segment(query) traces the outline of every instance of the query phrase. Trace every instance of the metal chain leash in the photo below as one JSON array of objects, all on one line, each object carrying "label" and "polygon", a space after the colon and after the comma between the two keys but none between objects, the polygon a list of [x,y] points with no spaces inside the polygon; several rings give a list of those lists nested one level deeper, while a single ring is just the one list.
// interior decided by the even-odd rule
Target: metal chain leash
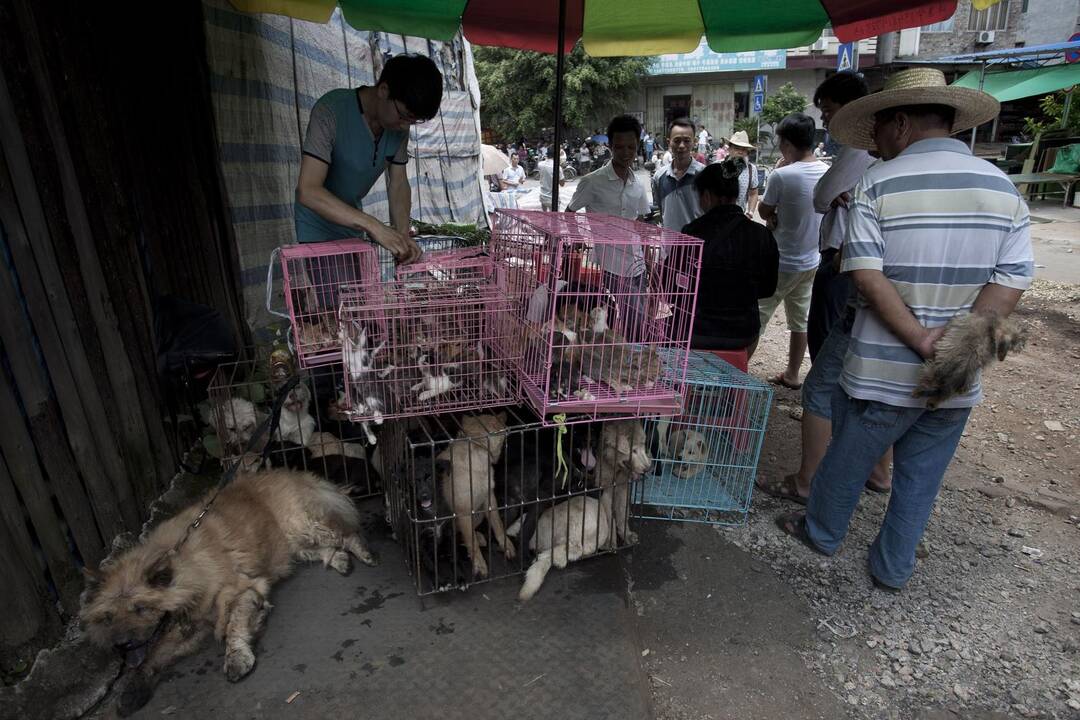
[{"label": "metal chain leash", "polygon": [[[171,549],[169,554],[175,554],[189,538],[193,530],[199,527],[203,519],[210,510],[220,493],[235,477],[244,457],[254,449],[263,435],[278,427],[281,412],[285,401],[292,389],[296,387],[301,379],[295,373],[279,390],[274,402],[270,415],[255,431],[244,449],[239,461],[224,471],[212,495],[192,522],[187,527],[183,535]],[[266,461],[269,456],[272,445],[269,437],[260,454],[260,465]]]}]

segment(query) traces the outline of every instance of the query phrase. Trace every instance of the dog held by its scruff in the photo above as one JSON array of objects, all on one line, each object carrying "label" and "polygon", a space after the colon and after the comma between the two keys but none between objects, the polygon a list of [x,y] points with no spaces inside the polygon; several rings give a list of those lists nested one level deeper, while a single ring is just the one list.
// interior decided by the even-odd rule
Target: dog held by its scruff
[{"label": "dog held by its scruff", "polygon": [[1003,361],[1008,353],[1022,350],[1027,340],[1026,330],[1010,319],[993,312],[978,312],[955,317],[948,323],[945,333],[936,344],[934,358],[923,363],[913,397],[926,398],[928,408],[932,409],[949,399],[968,390],[975,381],[979,371],[986,368],[996,360]]},{"label": "dog held by its scruff", "polygon": [[270,611],[269,594],[274,583],[290,574],[296,561],[319,560],[343,575],[351,571],[350,554],[369,566],[377,563],[361,534],[358,510],[338,488],[310,473],[284,469],[241,475],[220,491],[213,505],[185,541],[176,546],[206,504],[206,497],[157,526],[144,540],[95,571],[88,570],[80,622],[91,642],[125,652],[129,671],[116,708],[124,716],[146,704],[162,671],[180,658],[195,652],[211,633],[225,645],[224,674],[233,683],[245,677],[255,667],[254,642]]}]

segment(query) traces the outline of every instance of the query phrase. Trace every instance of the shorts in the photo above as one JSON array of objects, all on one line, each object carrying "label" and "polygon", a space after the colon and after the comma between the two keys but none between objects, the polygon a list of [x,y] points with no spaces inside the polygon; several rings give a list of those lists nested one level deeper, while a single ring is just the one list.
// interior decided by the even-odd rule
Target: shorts
[{"label": "shorts", "polygon": [[759,311],[761,330],[762,334],[781,301],[784,303],[788,328],[790,332],[807,333],[808,316],[814,278],[817,268],[799,272],[779,272],[776,292],[770,297],[759,301]]},{"label": "shorts", "polygon": [[854,317],[854,308],[848,308],[847,312],[832,326],[803,382],[802,389],[802,405],[804,412],[809,412],[819,417],[831,420],[833,397],[838,388],[846,354],[850,341],[850,334]]},{"label": "shorts", "polygon": [[835,261],[839,250],[829,249],[822,253],[821,262],[815,276],[808,319],[808,345],[811,361],[815,361],[822,346],[832,327],[843,318],[853,287],[850,273],[838,273],[839,264]]}]

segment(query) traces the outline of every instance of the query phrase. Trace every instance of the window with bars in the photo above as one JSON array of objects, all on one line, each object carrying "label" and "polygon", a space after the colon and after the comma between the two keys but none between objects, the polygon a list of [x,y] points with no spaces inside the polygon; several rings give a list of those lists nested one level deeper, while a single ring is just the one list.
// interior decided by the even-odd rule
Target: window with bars
[{"label": "window with bars", "polygon": [[921,29],[923,33],[943,33],[952,32],[954,27],[954,18],[952,16],[946,20],[924,26]]},{"label": "window with bars", "polygon": [[1005,0],[980,11],[972,6],[967,30],[972,31],[995,30],[1005,30],[1007,22],[1008,1]]}]

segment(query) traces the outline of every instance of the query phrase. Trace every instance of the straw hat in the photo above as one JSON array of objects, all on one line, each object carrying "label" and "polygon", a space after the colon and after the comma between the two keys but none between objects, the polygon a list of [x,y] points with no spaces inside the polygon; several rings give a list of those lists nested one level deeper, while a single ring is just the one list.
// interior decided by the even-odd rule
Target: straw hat
[{"label": "straw hat", "polygon": [[932,104],[953,107],[956,112],[951,134],[968,130],[992,119],[999,113],[1000,104],[993,96],[978,90],[948,85],[942,72],[937,69],[920,67],[902,70],[891,76],[881,91],[847,103],[832,116],[829,125],[829,133],[838,143],[860,149],[872,150],[876,147],[873,137],[874,115],[879,111],[902,106]]},{"label": "straw hat", "polygon": [[727,140],[728,144],[739,147],[749,149],[755,149],[754,145],[750,143],[747,132],[745,131],[737,131]]}]

